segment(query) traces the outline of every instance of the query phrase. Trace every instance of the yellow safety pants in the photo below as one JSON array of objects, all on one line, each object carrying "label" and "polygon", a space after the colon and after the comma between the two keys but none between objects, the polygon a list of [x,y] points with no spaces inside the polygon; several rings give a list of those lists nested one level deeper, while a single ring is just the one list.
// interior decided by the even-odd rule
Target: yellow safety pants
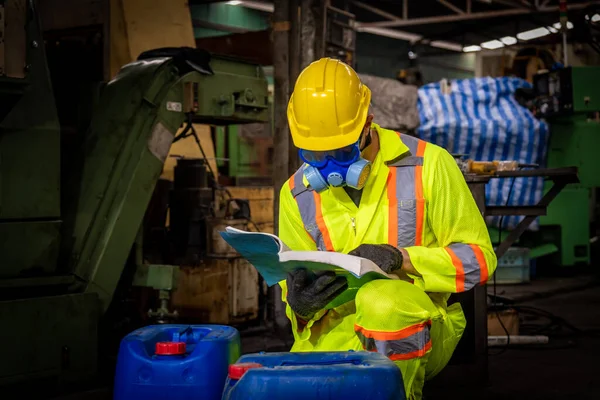
[{"label": "yellow safety pants", "polygon": [[292,350],[297,352],[314,351],[336,351],[359,350],[376,351],[389,357],[401,369],[406,393],[408,399],[421,399],[424,382],[433,377],[443,369],[448,362],[464,330],[466,322],[460,305],[456,303],[447,308],[445,295],[439,294],[428,294],[411,283],[399,280],[374,280],[364,285],[357,293],[355,301],[330,310],[321,319],[305,329],[310,329],[310,334],[297,335]]}]

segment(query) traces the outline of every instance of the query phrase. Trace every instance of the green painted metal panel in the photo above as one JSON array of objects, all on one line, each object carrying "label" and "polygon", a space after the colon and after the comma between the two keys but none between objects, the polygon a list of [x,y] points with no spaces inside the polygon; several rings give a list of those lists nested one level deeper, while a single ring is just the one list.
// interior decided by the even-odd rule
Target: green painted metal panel
[{"label": "green painted metal panel", "polygon": [[[547,215],[540,217],[540,225],[543,227],[559,226],[561,230],[556,233],[556,237],[553,239],[560,249],[560,265],[565,266],[572,266],[578,263],[589,264],[590,260],[589,232],[590,216],[590,189],[581,187],[573,187],[569,186],[564,189],[550,204],[547,209]],[[542,243],[547,243],[550,238],[544,237]]]},{"label": "green painted metal panel", "polygon": [[60,221],[46,221],[42,222],[10,222],[0,223],[0,278],[8,278],[34,274],[49,274],[55,272],[59,249]]},{"label": "green painted metal panel", "polygon": [[572,67],[572,74],[573,106],[574,112],[590,112],[600,110],[600,67],[596,66],[587,66],[585,67]]},{"label": "green painted metal panel", "polygon": [[[60,214],[60,129],[47,66],[41,31],[36,18],[28,18],[25,26],[27,38],[27,58],[28,68],[25,79],[0,78],[0,107],[3,117],[0,122],[0,221],[4,219],[58,218]],[[35,40],[36,46],[31,45]]]},{"label": "green painted metal panel", "polygon": [[216,57],[211,63],[215,75],[202,75],[193,71],[182,76],[169,58],[135,62],[124,67],[118,75],[103,91],[86,139],[80,167],[68,186],[71,201],[66,209],[70,212],[65,216],[63,255],[68,256],[69,269],[87,284],[87,291],[98,293],[103,307],[108,306],[133,243],[175,133],[184,121],[184,88],[188,82],[197,84],[198,122],[216,122],[220,123],[265,121],[268,117],[267,84],[261,69],[257,66]]},{"label": "green painted metal panel", "polygon": [[0,277],[16,277],[27,271],[28,274],[53,272],[56,267],[59,243],[60,205],[60,128],[47,66],[41,31],[37,19],[30,15],[24,28],[27,36],[26,58],[27,62],[25,79],[0,77]]},{"label": "green painted metal panel", "polygon": [[0,342],[11,344],[3,348],[0,366],[0,386],[21,383],[31,385],[38,379],[43,379],[45,384],[39,390],[49,390],[48,383],[54,381],[57,386],[92,378],[97,371],[97,328],[99,317],[99,304],[96,294],[73,294],[69,295],[7,301],[0,301],[0,338]]},{"label": "green painted metal panel", "polygon": [[[268,20],[265,13],[244,7],[230,5],[221,3],[222,4],[214,4],[192,5],[190,8],[193,20],[207,21],[211,23],[216,24],[254,31],[264,30],[269,28]],[[196,38],[221,36],[227,35],[230,33],[225,31],[214,29],[199,27],[194,27],[194,33]]]},{"label": "green painted metal panel", "polygon": [[[576,115],[571,117],[562,119],[554,119],[550,121],[551,135],[549,143],[548,162],[548,167],[559,167],[574,166],[578,167],[578,175],[582,186],[590,188],[600,186],[600,163],[598,160],[598,151],[600,148],[600,123],[596,121],[590,120],[584,115]],[[600,89],[598,95],[600,101]]]},{"label": "green painted metal panel", "polygon": [[175,133],[184,120],[184,113],[167,110],[166,101],[181,102],[183,89],[178,71],[170,61],[163,59],[137,62],[124,67],[116,78],[107,85],[103,92],[84,145],[80,170],[71,180],[68,188],[72,191],[65,218],[65,252],[69,254],[71,270],[84,281],[89,282],[87,291],[98,293],[103,306],[107,308],[133,243]]}]

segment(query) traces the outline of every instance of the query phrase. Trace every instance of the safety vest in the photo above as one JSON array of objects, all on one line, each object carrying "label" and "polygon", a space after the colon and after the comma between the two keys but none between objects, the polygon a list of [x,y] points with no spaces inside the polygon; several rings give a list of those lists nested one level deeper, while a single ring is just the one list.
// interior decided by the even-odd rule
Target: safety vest
[{"label": "safety vest", "polygon": [[[422,238],[425,200],[423,196],[423,181],[422,177],[423,159],[427,142],[423,141],[411,136],[398,134],[409,150],[387,164],[390,171],[387,184],[387,196],[389,201],[388,212],[388,243],[397,247],[421,246]],[[290,181],[291,193],[298,205],[304,228],[312,238],[320,251],[334,251],[329,232],[323,220],[321,208],[320,195],[306,186],[303,181],[303,166],[295,173]]]}]

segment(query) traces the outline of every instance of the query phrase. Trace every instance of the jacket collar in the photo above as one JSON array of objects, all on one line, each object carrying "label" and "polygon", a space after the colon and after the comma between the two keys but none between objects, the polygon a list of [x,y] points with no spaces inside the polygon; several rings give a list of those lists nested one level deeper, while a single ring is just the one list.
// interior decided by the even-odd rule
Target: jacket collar
[{"label": "jacket collar", "polygon": [[380,142],[379,156],[380,156],[383,162],[387,163],[396,159],[405,153],[409,151],[409,148],[402,142],[400,134],[391,130],[383,129],[379,125],[372,123],[371,127],[376,130],[379,136]]}]

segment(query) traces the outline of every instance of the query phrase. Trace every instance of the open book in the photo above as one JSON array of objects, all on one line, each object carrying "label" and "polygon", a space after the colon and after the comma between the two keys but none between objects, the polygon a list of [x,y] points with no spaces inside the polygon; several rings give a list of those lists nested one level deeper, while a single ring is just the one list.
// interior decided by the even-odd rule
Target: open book
[{"label": "open book", "polygon": [[370,260],[350,255],[334,252],[312,251],[292,251],[277,236],[267,233],[242,231],[228,226],[225,231],[220,233],[223,239],[254,266],[269,286],[273,285],[286,279],[288,273],[297,268],[303,267],[313,271],[331,270],[346,277],[348,281],[348,290],[338,297],[329,307],[333,307],[351,300],[360,286],[373,279],[399,279],[396,275],[386,273]]}]

